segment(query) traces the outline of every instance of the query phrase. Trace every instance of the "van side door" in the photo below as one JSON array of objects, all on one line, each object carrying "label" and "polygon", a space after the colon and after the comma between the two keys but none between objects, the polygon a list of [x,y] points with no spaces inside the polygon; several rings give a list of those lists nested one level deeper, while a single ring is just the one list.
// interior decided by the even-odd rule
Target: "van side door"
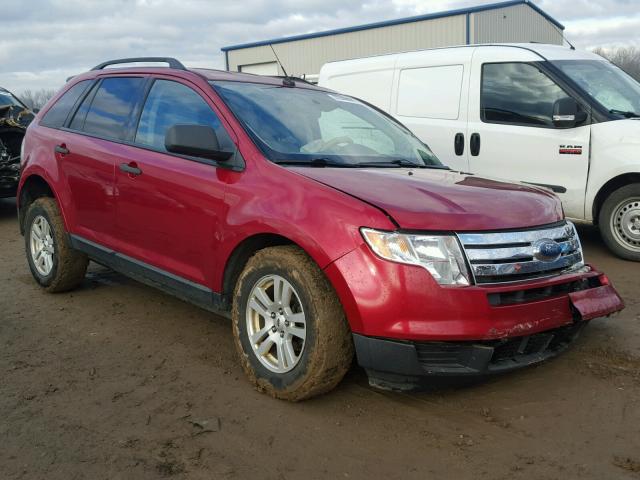
[{"label": "van side door", "polygon": [[425,142],[443,163],[456,170],[468,171],[468,141],[466,137],[468,93],[472,54],[475,48],[453,48],[401,54],[397,60],[392,99],[392,114]]},{"label": "van side door", "polygon": [[[591,122],[588,105],[584,104],[570,89],[545,68],[543,59],[536,54],[525,49],[493,47],[477,48],[473,58],[469,108],[468,134],[471,172],[483,175],[544,186],[553,190],[562,200],[565,213],[569,218],[584,219],[585,191],[589,167]],[[560,124],[558,115],[554,115],[554,108],[573,98],[578,105],[580,121],[568,127]]]}]

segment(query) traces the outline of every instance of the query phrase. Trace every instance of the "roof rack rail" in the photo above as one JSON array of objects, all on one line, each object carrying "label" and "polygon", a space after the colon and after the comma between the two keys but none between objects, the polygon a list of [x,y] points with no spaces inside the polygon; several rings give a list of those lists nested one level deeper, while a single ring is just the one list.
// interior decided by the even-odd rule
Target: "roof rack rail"
[{"label": "roof rack rail", "polygon": [[92,68],[91,70],[101,70],[110,65],[133,63],[168,63],[169,68],[181,70],[188,70],[181,62],[174,58],[168,57],[135,57],[133,58],[126,58],[107,61],[100,64]]}]

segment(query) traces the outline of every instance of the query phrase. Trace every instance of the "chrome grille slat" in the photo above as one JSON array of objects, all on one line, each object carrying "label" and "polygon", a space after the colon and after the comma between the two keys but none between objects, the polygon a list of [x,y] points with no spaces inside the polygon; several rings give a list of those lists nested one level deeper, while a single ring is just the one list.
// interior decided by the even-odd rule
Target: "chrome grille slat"
[{"label": "chrome grille slat", "polygon": [[[475,282],[480,284],[519,281],[559,273],[583,266],[583,257],[580,242],[574,226],[570,221],[564,224],[532,230],[480,233],[460,233],[458,237],[463,247],[473,275]],[[557,259],[543,261],[537,253],[536,242],[547,239],[556,241],[561,246],[561,254]]]},{"label": "chrome grille slat", "polygon": [[502,232],[478,233],[469,233],[457,234],[463,244],[472,248],[475,244],[481,246],[494,245],[532,243],[538,240],[547,238],[555,240],[563,239],[567,239],[575,236],[575,231],[572,224],[567,223],[563,225],[544,229]]},{"label": "chrome grille slat", "polygon": [[[507,260],[511,259],[515,260],[522,259],[532,259],[534,254],[534,248],[531,244],[526,246],[484,249],[477,248],[467,249],[467,257],[471,262],[487,260]],[[559,242],[564,252],[570,252],[575,251],[578,247],[578,243],[576,239],[571,239],[564,242]]]}]

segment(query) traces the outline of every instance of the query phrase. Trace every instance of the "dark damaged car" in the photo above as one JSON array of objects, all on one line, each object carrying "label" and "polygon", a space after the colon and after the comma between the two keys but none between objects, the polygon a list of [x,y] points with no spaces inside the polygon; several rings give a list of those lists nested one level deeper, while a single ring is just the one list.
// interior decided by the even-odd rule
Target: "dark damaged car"
[{"label": "dark damaged car", "polygon": [[20,153],[22,141],[28,126],[35,116],[33,112],[10,92],[0,86],[0,198],[15,196],[17,189],[20,173]]}]

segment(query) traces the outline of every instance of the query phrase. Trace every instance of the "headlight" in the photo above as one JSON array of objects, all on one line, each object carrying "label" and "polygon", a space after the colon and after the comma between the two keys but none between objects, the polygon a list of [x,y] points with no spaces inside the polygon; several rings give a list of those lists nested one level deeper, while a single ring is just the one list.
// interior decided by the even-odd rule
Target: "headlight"
[{"label": "headlight", "polygon": [[470,285],[470,276],[463,255],[456,237],[452,235],[417,235],[380,231],[362,227],[361,232],[366,242],[377,255],[387,260],[407,264],[421,266],[428,270],[435,280],[441,285]]}]

